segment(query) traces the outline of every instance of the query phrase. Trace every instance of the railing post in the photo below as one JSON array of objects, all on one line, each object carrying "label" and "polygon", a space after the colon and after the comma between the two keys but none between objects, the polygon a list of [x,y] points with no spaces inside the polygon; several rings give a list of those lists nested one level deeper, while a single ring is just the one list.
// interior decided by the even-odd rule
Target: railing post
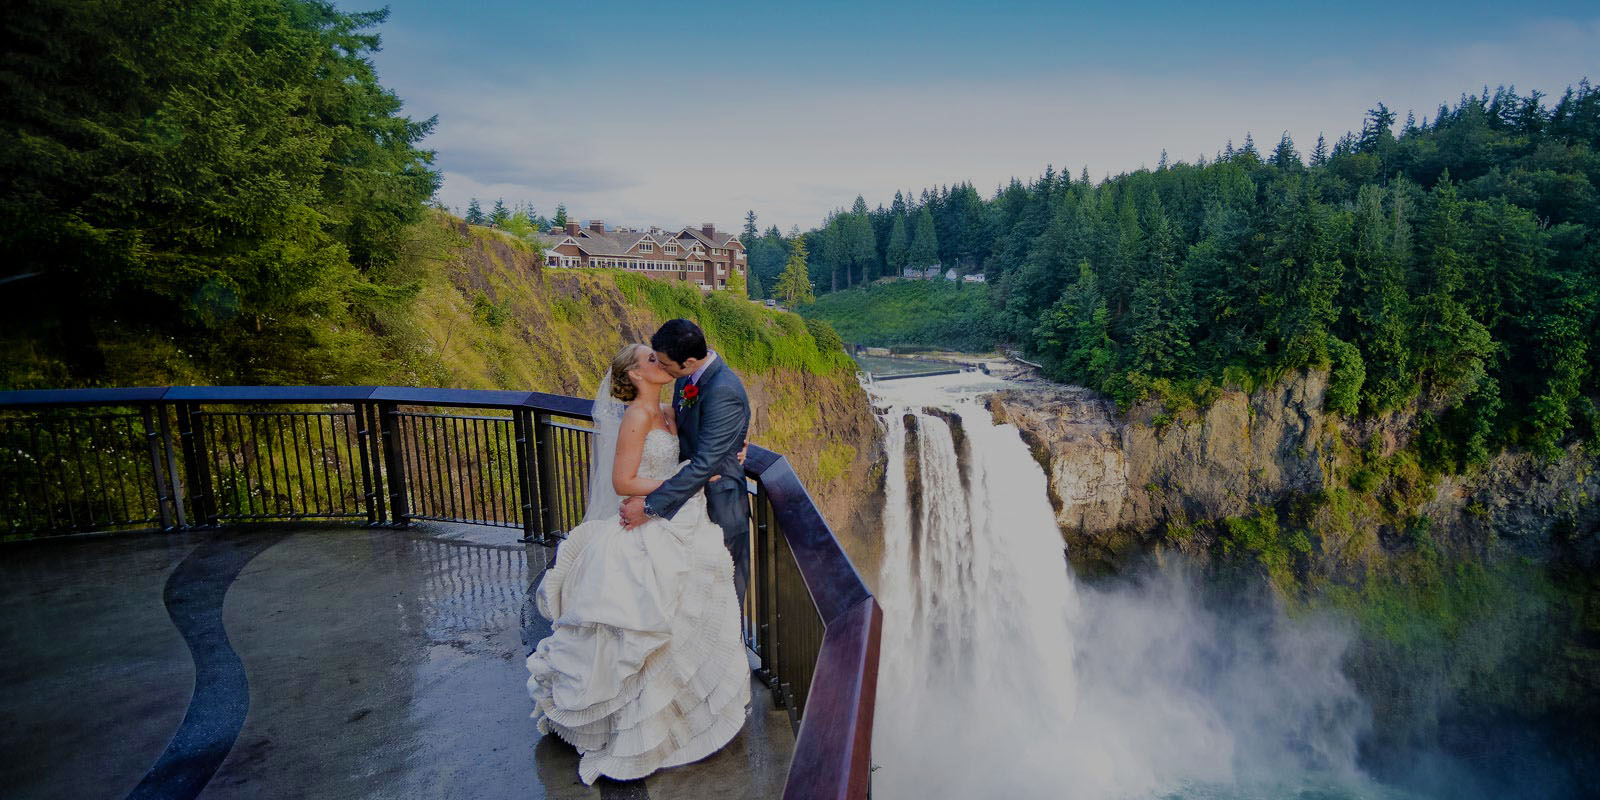
[{"label": "railing post", "polygon": [[519,513],[523,530],[521,542],[548,544],[547,529],[543,524],[544,516],[536,511],[542,507],[535,501],[535,472],[542,472],[542,464],[535,461],[533,453],[536,435],[534,430],[538,425],[532,413],[524,409],[513,410],[514,443],[513,449],[517,474],[517,489],[520,496]]},{"label": "railing post", "polygon": [[768,670],[768,681],[779,707],[783,707],[785,698],[779,687],[779,658],[782,648],[778,602],[776,536],[775,524],[770,498],[763,487],[758,499],[762,509],[759,533],[764,556],[762,568],[763,576],[762,584],[763,608],[761,613],[764,638],[762,658],[764,667]]},{"label": "railing post", "polygon": [[[157,404],[144,404],[142,408],[143,425],[148,446],[156,499],[162,528],[169,531],[174,529],[175,523],[173,507],[174,498],[167,480],[167,466],[163,457],[165,446],[165,408]],[[157,412],[161,417],[161,425],[159,431],[154,420]]]},{"label": "railing post", "polygon": [[217,521],[217,508],[209,473],[209,453],[205,453],[199,430],[196,425],[200,411],[194,403],[180,403],[176,406],[181,447],[184,457],[188,494],[192,501],[195,525],[214,526]]},{"label": "railing post", "polygon": [[[409,510],[406,482],[396,412],[396,404],[391,402],[379,402],[376,411],[380,427],[384,470],[387,481],[390,517],[397,527],[409,527]],[[384,513],[380,505],[379,514]]]},{"label": "railing post", "polygon": [[549,544],[550,536],[561,529],[561,511],[558,496],[558,477],[555,438],[551,417],[546,414],[533,415],[534,422],[533,431],[537,447],[537,456],[540,515],[544,538]]}]

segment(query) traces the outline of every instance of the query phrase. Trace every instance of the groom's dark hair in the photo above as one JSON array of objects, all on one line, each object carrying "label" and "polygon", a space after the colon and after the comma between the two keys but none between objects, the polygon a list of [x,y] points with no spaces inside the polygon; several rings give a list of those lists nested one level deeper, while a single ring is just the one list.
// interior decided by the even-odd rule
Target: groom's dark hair
[{"label": "groom's dark hair", "polygon": [[652,349],[663,352],[674,361],[680,364],[691,358],[705,358],[708,353],[706,341],[702,331],[693,321],[680,318],[667,321],[651,338]]}]

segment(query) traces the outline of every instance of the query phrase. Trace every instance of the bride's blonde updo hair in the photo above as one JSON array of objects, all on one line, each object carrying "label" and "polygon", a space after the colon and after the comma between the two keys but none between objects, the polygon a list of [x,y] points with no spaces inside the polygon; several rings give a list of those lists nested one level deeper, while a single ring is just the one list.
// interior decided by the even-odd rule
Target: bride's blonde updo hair
[{"label": "bride's blonde updo hair", "polygon": [[630,402],[638,397],[638,389],[628,372],[637,368],[636,352],[645,345],[638,343],[631,343],[624,346],[616,355],[610,365],[612,379],[611,396],[622,402]]}]

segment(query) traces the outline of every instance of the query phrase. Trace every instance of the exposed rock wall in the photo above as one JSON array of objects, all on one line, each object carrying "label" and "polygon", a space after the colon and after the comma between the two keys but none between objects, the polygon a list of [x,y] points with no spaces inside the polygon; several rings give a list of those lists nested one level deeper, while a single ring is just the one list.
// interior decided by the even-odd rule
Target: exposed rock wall
[{"label": "exposed rock wall", "polygon": [[[1159,542],[1202,556],[1209,543],[1202,525],[1328,490],[1344,488],[1353,453],[1376,438],[1376,452],[1388,456],[1409,441],[1413,420],[1403,416],[1352,427],[1323,413],[1326,372],[1307,370],[1252,394],[1230,389],[1208,408],[1165,419],[1159,404],[1147,403],[1120,415],[1109,401],[1084,388],[1043,384],[998,393],[989,399],[996,420],[1016,425],[1047,472],[1060,526],[1075,564],[1094,571],[1112,570]],[[1493,557],[1515,554],[1539,558],[1574,557],[1587,564],[1597,563],[1596,529],[1600,524],[1600,477],[1593,458],[1574,447],[1565,457],[1547,465],[1526,454],[1504,453],[1470,475],[1441,478],[1414,511],[1430,520],[1433,531],[1451,545]],[[1358,567],[1381,549],[1385,515],[1355,510],[1348,541],[1340,539],[1340,526],[1329,525],[1328,572]]]}]

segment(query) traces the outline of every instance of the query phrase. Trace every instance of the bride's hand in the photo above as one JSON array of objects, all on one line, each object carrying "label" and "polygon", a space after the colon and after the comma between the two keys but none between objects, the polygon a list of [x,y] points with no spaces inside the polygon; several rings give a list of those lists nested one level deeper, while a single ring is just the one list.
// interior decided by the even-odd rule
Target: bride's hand
[{"label": "bride's hand", "polygon": [[[736,457],[741,466],[745,463],[749,443],[746,441]],[[708,479],[708,482],[714,482],[720,479],[721,475],[716,475]]]}]

